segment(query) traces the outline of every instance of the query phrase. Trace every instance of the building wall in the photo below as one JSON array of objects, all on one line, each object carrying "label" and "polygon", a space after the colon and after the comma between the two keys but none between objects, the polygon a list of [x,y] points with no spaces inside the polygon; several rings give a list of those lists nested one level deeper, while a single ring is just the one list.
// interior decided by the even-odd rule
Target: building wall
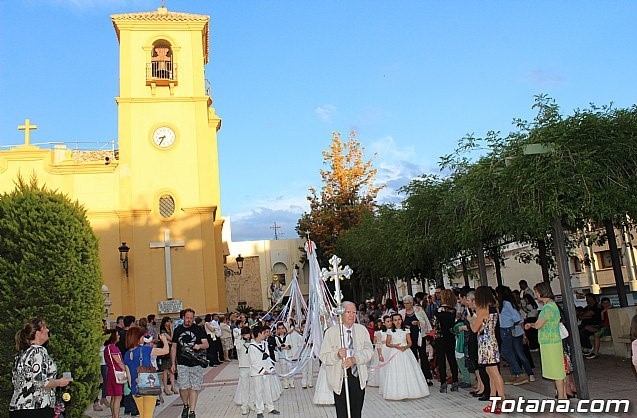
[{"label": "building wall", "polygon": [[[170,250],[173,298],[200,312],[225,311],[227,307],[223,269],[222,228],[217,142],[217,131],[221,125],[205,89],[204,66],[207,56],[208,16],[172,14],[164,8],[155,12],[112,16],[120,45],[120,92],[116,100],[118,108],[118,136],[116,152],[110,152],[108,164],[102,152],[80,153],[58,146],[55,150],[23,145],[0,153],[0,192],[11,191],[18,174],[28,180],[33,174],[41,184],[64,193],[84,206],[89,220],[98,238],[103,281],[110,292],[111,320],[121,314],[145,315],[158,312],[158,303],[168,299],[164,248],[151,248],[150,242],[163,242],[165,230],[170,231],[170,241],[183,241],[184,245]],[[147,84],[146,71],[153,42],[159,39],[169,39],[176,54],[174,60],[179,65],[178,84],[171,86],[152,86]],[[153,142],[153,134],[157,127],[169,126],[176,134],[176,140],[170,147],[162,148]],[[159,198],[169,194],[175,201],[174,213],[166,217],[159,212]],[[130,247],[128,278],[120,265],[118,248],[124,241]]]}]

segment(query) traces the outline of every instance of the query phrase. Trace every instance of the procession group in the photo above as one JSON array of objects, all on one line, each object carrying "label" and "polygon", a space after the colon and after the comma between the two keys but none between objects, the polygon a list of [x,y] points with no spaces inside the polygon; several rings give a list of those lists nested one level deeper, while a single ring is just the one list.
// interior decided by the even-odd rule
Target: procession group
[{"label": "procession group", "polygon": [[[361,417],[366,389],[376,388],[385,400],[394,401],[426,397],[437,380],[440,393],[453,393],[465,387],[478,399],[488,401],[492,397],[506,398],[505,384],[520,385],[535,380],[532,351],[540,350],[543,378],[555,380],[557,397],[563,400],[574,393],[568,377],[572,370],[569,348],[560,331],[561,315],[548,282],[537,283],[532,291],[522,280],[518,291],[504,286],[454,289],[437,288],[432,295],[417,293],[398,302],[389,299],[383,304],[342,302],[341,324],[332,320],[321,322],[322,344],[312,348],[312,341],[305,329],[305,320],[297,321],[293,312],[285,317],[274,312],[213,314],[197,317],[192,309],[184,309],[176,321],[166,315],[158,326],[155,314],[138,320],[132,316],[118,317],[115,329],[106,328],[102,350],[102,389],[93,406],[97,411],[109,407],[112,418],[119,418],[122,405],[126,414],[152,418],[156,406],[163,401],[163,395],[179,394],[183,403],[181,418],[196,418],[198,394],[203,387],[205,369],[236,359],[240,368],[234,400],[244,416],[253,411],[261,418],[266,414],[279,415],[275,403],[286,388],[293,388],[299,379],[301,389],[314,389],[313,402],[320,405],[335,404],[338,417]],[[32,416],[20,413],[38,411],[48,418],[54,402],[52,389],[68,385],[70,380],[57,377],[57,368],[42,345],[48,340],[48,330],[42,319],[33,318],[16,335],[18,350],[14,370],[14,394],[10,406],[11,417]],[[138,372],[151,367],[158,369],[162,394],[155,396],[142,395],[137,386]],[[590,332],[590,318],[601,314],[592,302],[581,316],[583,326],[580,332]],[[506,383],[501,374],[501,361],[507,361],[511,377]],[[501,413],[501,404],[489,402],[483,412]],[[37,376],[33,374],[31,365],[36,360],[41,366]],[[317,381],[313,382],[313,370],[319,369]],[[40,388],[39,381],[48,383]]]}]

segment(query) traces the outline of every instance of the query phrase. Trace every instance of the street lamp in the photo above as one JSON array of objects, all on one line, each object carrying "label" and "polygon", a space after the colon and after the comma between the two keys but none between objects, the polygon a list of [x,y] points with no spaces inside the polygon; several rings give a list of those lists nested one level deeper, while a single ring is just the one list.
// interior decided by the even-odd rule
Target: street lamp
[{"label": "street lamp", "polygon": [[230,268],[226,266],[224,266],[224,273],[225,277],[227,277],[237,275],[241,275],[242,270],[244,265],[244,257],[242,257],[240,253],[236,258],[235,260],[239,271],[235,271]]},{"label": "street lamp", "polygon": [[120,261],[124,270],[126,274],[127,279],[129,275],[128,257],[128,253],[130,249],[131,248],[126,245],[126,242],[122,242],[122,245],[118,247],[118,248],[120,255]]}]

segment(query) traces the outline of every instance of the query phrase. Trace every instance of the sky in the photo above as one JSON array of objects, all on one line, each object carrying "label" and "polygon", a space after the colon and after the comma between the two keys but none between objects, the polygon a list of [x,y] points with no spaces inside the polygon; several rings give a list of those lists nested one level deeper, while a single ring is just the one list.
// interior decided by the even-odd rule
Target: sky
[{"label": "sky", "polygon": [[[636,103],[637,82],[636,19],[637,1],[504,1],[350,0],[346,1],[236,0],[165,0],[168,10],[210,15],[210,59],[205,76],[211,83],[215,109],[224,122],[218,136],[221,184],[221,214],[231,218],[233,241],[274,239],[273,223],[280,225],[279,238],[296,238],[294,228],[302,213],[308,211],[308,187],[321,188],[320,170],[325,168],[321,152],[329,147],[334,130],[345,136],[353,129],[378,170],[376,181],[384,186],[379,202],[398,202],[403,198],[397,190],[422,173],[439,173],[438,158],[453,151],[458,141],[469,132],[481,137],[489,130],[510,132],[513,118],[532,119],[533,96],[544,93],[555,99],[565,115],[594,103],[628,107]],[[16,129],[28,117],[39,129],[32,133],[32,142],[93,142],[117,140],[118,46],[110,14],[156,10],[162,0],[0,0],[0,36],[4,46],[0,66],[0,147],[23,143],[23,133]]]}]

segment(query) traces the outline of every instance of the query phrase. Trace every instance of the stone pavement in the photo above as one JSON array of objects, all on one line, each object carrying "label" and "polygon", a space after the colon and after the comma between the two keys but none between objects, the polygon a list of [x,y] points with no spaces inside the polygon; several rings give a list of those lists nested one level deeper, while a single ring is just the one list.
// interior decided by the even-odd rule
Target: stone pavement
[{"label": "stone pavement", "polygon": [[[437,385],[431,388],[431,395],[423,399],[403,401],[386,401],[379,396],[377,388],[367,387],[363,417],[372,418],[405,417],[409,416],[444,417],[464,417],[489,416],[481,410],[488,403],[478,401],[469,395],[467,390],[461,390],[457,393],[439,394]],[[609,356],[601,356],[597,359],[586,361],[590,394],[592,399],[630,399],[632,408],[628,414],[603,414],[604,417],[622,417],[637,416],[637,394],[635,390],[635,377],[630,360],[624,360]],[[197,409],[197,417],[202,418],[214,417],[241,418],[240,407],[234,404],[233,400],[238,374],[238,363],[234,361],[208,370],[205,377],[205,387],[200,394]],[[334,406],[317,406],[312,403],[313,389],[301,389],[297,378],[296,389],[286,389],[274,406],[281,411],[280,417],[327,418],[336,418]],[[542,379],[538,366],[536,370],[538,378],[535,382],[516,387],[507,385],[505,389],[508,399],[515,399],[519,396],[525,399],[551,399],[555,393],[553,382]],[[165,396],[165,402],[156,409],[155,418],[179,418],[182,406],[178,395]],[[594,416],[594,414],[558,413],[538,413],[534,414],[510,413],[506,416],[519,417],[566,417]],[[90,410],[86,414],[94,418],[103,418],[110,417],[109,411],[97,412]],[[574,398],[571,402],[572,409],[578,404]],[[508,379],[507,370],[503,369],[504,379]],[[252,412],[246,417],[253,418],[257,415]],[[539,358],[535,358],[536,365],[540,364]]]}]

